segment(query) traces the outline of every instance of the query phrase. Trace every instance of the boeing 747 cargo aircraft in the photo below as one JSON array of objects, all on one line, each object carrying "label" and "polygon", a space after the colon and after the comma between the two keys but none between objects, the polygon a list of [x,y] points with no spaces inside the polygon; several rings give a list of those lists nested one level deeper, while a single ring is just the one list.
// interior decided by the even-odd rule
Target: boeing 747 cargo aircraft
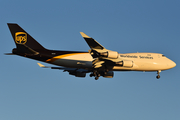
[{"label": "boeing 747 cargo aircraft", "polygon": [[39,66],[45,68],[57,69],[62,70],[69,72],[70,75],[73,75],[77,77],[85,77],[87,73],[90,73],[90,77],[95,77],[95,81],[96,79],[97,81],[100,76],[108,78],[113,78],[114,75],[114,71],[153,71],[157,72],[157,74],[156,78],[159,79],[161,75],[159,75],[161,71],[170,69],[176,66],[176,63],[171,60],[164,55],[163,54],[155,53],[124,53],[126,54],[119,53],[115,51],[109,50],[107,49],[95,40],[92,38],[86,35],[85,33],[81,32],[80,33],[87,43],[91,49],[87,52],[71,51],[50,50],[45,48],[40,44],[32,37],[17,24],[8,23],[8,25],[16,46],[17,47],[12,50],[12,53],[8,53],[8,55],[14,54],[20,56],[37,60],[43,62],[55,65],[58,67],[51,67],[45,66],[40,63],[38,63]]}]

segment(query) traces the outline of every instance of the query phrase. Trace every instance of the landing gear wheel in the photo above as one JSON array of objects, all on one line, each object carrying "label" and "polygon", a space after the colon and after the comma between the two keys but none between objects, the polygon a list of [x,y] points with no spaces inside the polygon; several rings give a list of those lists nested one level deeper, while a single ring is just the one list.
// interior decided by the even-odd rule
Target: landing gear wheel
[{"label": "landing gear wheel", "polygon": [[104,74],[105,75],[108,73],[105,71]]},{"label": "landing gear wheel", "polygon": [[156,78],[159,79],[160,77],[160,75],[157,75]]},{"label": "landing gear wheel", "polygon": [[109,70],[107,68],[104,72],[104,76],[105,75],[107,74]]},{"label": "landing gear wheel", "polygon": [[98,80],[100,78],[97,76],[96,75],[95,80]]},{"label": "landing gear wheel", "polygon": [[158,80],[160,78],[160,74],[161,70],[158,70],[157,73],[158,75],[156,77]]},{"label": "landing gear wheel", "polygon": [[88,75],[91,77],[95,75],[93,74]]},{"label": "landing gear wheel", "polygon": [[98,73],[97,76],[98,77],[102,76]]},{"label": "landing gear wheel", "polygon": [[93,75],[99,77],[101,76],[98,71],[93,71]]}]

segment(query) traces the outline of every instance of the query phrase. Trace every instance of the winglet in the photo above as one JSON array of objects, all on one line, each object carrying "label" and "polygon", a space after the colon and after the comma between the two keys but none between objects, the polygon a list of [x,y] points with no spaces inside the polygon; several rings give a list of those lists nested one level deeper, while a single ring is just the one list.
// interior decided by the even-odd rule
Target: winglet
[{"label": "winglet", "polygon": [[91,49],[105,49],[102,45],[95,40],[84,33],[82,32],[79,33],[82,35],[83,39],[84,38]]},{"label": "winglet", "polygon": [[80,32],[81,36],[84,38],[91,38],[89,36],[82,32]]}]

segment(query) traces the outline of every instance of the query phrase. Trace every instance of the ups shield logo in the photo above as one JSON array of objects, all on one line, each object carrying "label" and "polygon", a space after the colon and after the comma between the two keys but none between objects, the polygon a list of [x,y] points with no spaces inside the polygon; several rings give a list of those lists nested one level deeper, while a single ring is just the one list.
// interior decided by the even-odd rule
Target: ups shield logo
[{"label": "ups shield logo", "polygon": [[24,32],[16,32],[15,35],[15,42],[18,44],[25,44],[27,41],[27,34]]}]

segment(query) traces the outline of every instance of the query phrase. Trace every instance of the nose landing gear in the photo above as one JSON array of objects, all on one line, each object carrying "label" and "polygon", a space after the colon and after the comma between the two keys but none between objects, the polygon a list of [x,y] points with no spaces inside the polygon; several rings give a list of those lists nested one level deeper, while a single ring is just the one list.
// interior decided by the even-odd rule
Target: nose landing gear
[{"label": "nose landing gear", "polygon": [[161,70],[158,70],[157,73],[158,75],[156,77],[158,80],[160,78],[160,74]]}]

